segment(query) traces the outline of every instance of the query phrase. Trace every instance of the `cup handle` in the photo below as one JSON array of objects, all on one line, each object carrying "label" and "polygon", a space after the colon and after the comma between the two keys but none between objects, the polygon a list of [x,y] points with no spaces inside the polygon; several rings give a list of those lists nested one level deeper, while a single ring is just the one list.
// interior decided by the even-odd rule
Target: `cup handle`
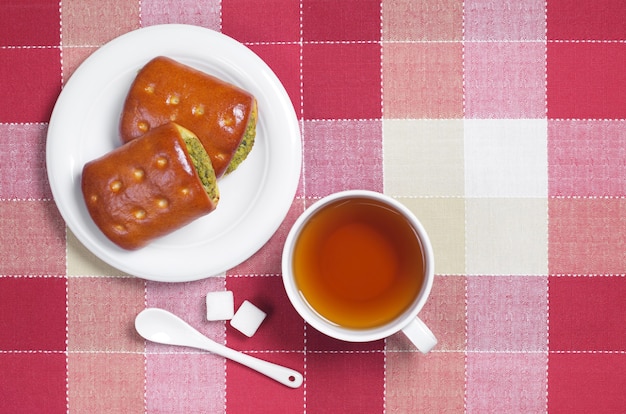
[{"label": "cup handle", "polygon": [[433,333],[419,317],[415,317],[402,331],[417,348],[421,352],[425,354],[429,352],[437,344],[437,340]]}]

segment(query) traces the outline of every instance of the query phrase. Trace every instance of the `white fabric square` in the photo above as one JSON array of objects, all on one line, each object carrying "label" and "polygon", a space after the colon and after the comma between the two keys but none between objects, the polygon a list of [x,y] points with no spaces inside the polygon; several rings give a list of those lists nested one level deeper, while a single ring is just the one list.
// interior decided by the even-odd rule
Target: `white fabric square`
[{"label": "white fabric square", "polygon": [[547,143],[547,119],[469,119],[464,121],[465,158],[465,195],[469,197],[546,197],[548,192]]}]

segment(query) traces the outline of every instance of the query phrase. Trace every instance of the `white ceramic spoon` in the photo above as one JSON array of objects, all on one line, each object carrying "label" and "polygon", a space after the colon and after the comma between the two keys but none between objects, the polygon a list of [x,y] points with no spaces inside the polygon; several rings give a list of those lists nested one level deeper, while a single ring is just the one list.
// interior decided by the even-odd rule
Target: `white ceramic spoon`
[{"label": "white ceramic spoon", "polygon": [[177,316],[165,310],[157,308],[147,308],[138,314],[135,320],[135,328],[142,337],[153,342],[172,345],[192,347],[208,351],[232,360],[257,371],[291,388],[298,388],[303,382],[302,374],[294,370],[241,353],[218,343],[208,338]]}]

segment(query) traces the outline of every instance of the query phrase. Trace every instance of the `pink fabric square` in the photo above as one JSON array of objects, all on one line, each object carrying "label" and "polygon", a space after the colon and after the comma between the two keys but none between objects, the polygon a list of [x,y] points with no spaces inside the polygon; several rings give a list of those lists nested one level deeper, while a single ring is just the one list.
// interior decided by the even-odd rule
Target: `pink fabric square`
[{"label": "pink fabric square", "polygon": [[[305,390],[304,386],[295,389],[291,389],[257,372],[232,361],[226,361],[226,413],[249,413],[262,414],[285,413],[304,413],[305,401]],[[305,373],[303,354],[299,353],[277,353],[269,351],[267,352],[253,353],[255,357],[296,370]]]},{"label": "pink fabric square", "polygon": [[350,342],[334,339],[318,331],[314,328],[307,324],[305,331],[306,352],[339,352],[360,353],[381,352],[384,350],[385,344],[385,340],[380,340],[368,342]]},{"label": "pink fabric square", "polygon": [[[435,349],[439,351],[461,351],[465,349],[466,335],[466,276],[436,276],[431,293],[426,304],[418,315],[428,326],[437,338],[438,342]],[[404,334],[399,333],[387,339],[387,350],[398,351],[416,351],[415,347]]]},{"label": "pink fabric square", "polygon": [[[305,413],[305,385],[295,389],[288,388],[284,385],[257,372],[232,361],[226,361],[226,413],[239,413],[270,414],[279,413]],[[269,350],[265,352],[258,352],[252,353],[255,357],[296,370],[301,373],[306,373],[303,353],[280,353]]]},{"label": "pink fabric square", "polygon": [[468,318],[467,332],[468,338],[467,349],[473,351],[547,351],[547,343],[548,326],[547,317],[547,277],[533,276],[473,276],[468,278],[467,308]]},{"label": "pink fabric square", "polygon": [[258,275],[263,276],[280,275],[282,272],[282,252],[287,235],[297,218],[304,210],[304,206],[301,200],[295,200],[290,210],[278,229],[266,244],[259,249],[255,254],[245,261],[231,269],[226,273],[229,275]]},{"label": "pink fabric square", "polygon": [[300,45],[296,44],[280,44],[252,44],[248,47],[263,59],[265,63],[269,66],[279,79],[291,99],[295,111],[297,116],[301,117],[302,111],[302,107],[300,85]]},{"label": "pink fabric square", "polygon": [[544,118],[546,113],[545,94],[545,46],[543,42],[506,42],[481,42],[477,43],[467,42],[465,46],[465,115],[470,118]]},{"label": "pink fabric square", "polygon": [[464,17],[465,39],[470,40],[544,40],[546,31],[545,24],[545,0],[510,1],[486,0],[466,0],[464,8],[465,13]]},{"label": "pink fabric square", "polygon": [[[466,411],[481,413],[535,413],[546,412],[546,403],[547,387],[546,372],[547,358],[545,353],[469,353],[467,357],[467,370]],[[552,393],[552,385],[549,392]]]},{"label": "pink fabric square", "polygon": [[0,198],[9,199],[51,199],[52,195],[50,189],[45,164],[45,148],[47,129],[47,124],[0,124],[0,165],[11,166],[11,168],[5,168],[0,178]]},{"label": "pink fabric square", "polygon": [[381,32],[381,0],[345,0],[341,1],[329,0],[302,0],[302,21],[304,41],[379,41]]},{"label": "pink fabric square", "polygon": [[362,119],[381,118],[381,46],[377,43],[308,43],[303,46],[302,66],[303,86],[303,98],[306,109],[303,116],[307,119]]},{"label": "pink fabric square", "polygon": [[621,351],[620,353],[553,353],[549,354],[548,372],[549,390],[547,408],[549,413],[622,413],[626,404],[626,375],[626,359]]},{"label": "pink fabric square", "polygon": [[0,49],[0,74],[0,87],[3,97],[0,101],[0,123],[29,123],[48,122],[54,105],[61,89],[61,65],[60,50],[55,48],[9,49]]},{"label": "pink fabric square", "polygon": [[181,0],[164,2],[155,0],[141,0],[141,25],[146,26],[160,24],[189,24],[204,27],[218,31],[220,30],[220,0]]},{"label": "pink fabric square", "polygon": [[462,44],[458,42],[426,43],[393,43],[385,44],[383,48],[383,96],[384,118],[425,118],[434,119],[461,118],[463,114],[463,73]]},{"label": "pink fabric square", "polygon": [[[117,414],[144,413],[144,398],[145,384],[144,355],[140,353],[69,353],[68,358],[67,394],[69,411],[80,413],[106,413]],[[65,390],[62,395],[66,395]],[[52,412],[47,410],[43,412]]]},{"label": "pink fabric square", "polygon": [[562,276],[549,278],[549,334],[551,351],[621,351],[626,350],[626,315],[623,310],[624,300],[626,296],[626,277],[618,276],[602,276],[572,277]]},{"label": "pink fabric square", "polygon": [[[167,310],[177,315],[208,337],[220,343],[224,343],[225,337],[224,321],[206,321],[206,293],[225,290],[225,278],[216,276],[192,282],[176,283],[170,283],[146,282],[146,307],[155,307]],[[178,353],[189,352],[187,349],[147,342],[146,349],[150,352],[159,352]]]},{"label": "pink fabric square", "polygon": [[259,42],[297,42],[300,38],[300,3],[288,0],[261,0],[252,2],[245,0],[221,0],[222,32],[242,42],[250,43]]},{"label": "pink fabric square", "polygon": [[464,352],[447,352],[443,353],[433,352],[425,356],[417,352],[388,352],[386,359],[386,390],[385,405],[387,413],[459,413],[464,412],[465,360]]},{"label": "pink fabric square", "polygon": [[247,300],[264,312],[266,316],[255,334],[249,338],[227,324],[226,333],[226,340],[229,346],[239,349],[262,351],[275,351],[298,352],[302,351],[304,346],[303,332],[305,323],[292,306],[287,297],[283,284],[282,279],[279,275],[267,276],[248,276],[228,275],[226,279],[226,289],[233,291],[235,311],[240,307],[243,301]]},{"label": "pink fabric square", "polygon": [[187,349],[187,353],[182,354],[178,353],[149,354],[145,356],[145,381],[146,413],[225,413],[225,396],[226,392],[225,379],[225,362],[224,358],[205,352]]},{"label": "pink fabric square", "polygon": [[384,355],[381,351],[376,353],[307,353],[306,402],[307,412],[314,413],[350,413],[371,414],[383,412],[384,402]]},{"label": "pink fabric square", "polygon": [[2,12],[0,15],[0,46],[58,46],[60,42],[60,23],[59,2],[55,0],[32,0],[28,2],[4,2]]},{"label": "pink fabric square", "polygon": [[[249,301],[267,314],[256,333],[250,339],[227,324],[227,345],[235,349],[250,351],[257,357],[287,366],[303,373],[305,372],[304,345],[304,322],[288,301],[280,276],[260,276],[228,275],[226,279],[226,288],[234,292],[235,310],[239,308],[244,300]],[[298,412],[303,410],[303,387],[284,393],[285,387],[277,382],[229,360],[227,364],[227,402],[228,412],[245,412],[250,410],[256,413]],[[266,398],[272,395],[281,392],[281,399]]]},{"label": "pink fabric square", "polygon": [[[66,289],[66,279],[62,277],[7,277],[0,277],[0,333],[0,350],[9,351],[65,351],[66,329],[66,307],[65,303]],[[11,257],[3,256],[5,260]]]},{"label": "pink fabric square", "polygon": [[551,0],[547,3],[547,32],[549,40],[626,40],[626,9],[622,0],[598,0],[590,1],[562,0]]},{"label": "pink fabric square", "polygon": [[92,47],[67,47],[63,48],[62,52],[63,56],[63,79],[68,80],[73,73],[84,60],[95,51],[99,48],[94,46]]},{"label": "pink fabric square", "polygon": [[616,43],[588,42],[549,42],[547,48],[547,103],[548,117],[554,119],[562,118],[577,119],[626,119],[626,96],[623,92],[626,87],[626,71],[622,69],[626,66],[626,42]]},{"label": "pink fabric square", "polygon": [[321,197],[337,191],[352,189],[364,189],[382,192],[383,188],[382,153],[382,125],[380,120],[327,120],[323,121],[304,121],[304,164],[303,168],[305,175],[304,189],[308,197]]},{"label": "pink fabric square", "polygon": [[73,351],[130,351],[139,352],[144,350],[144,342],[135,331],[133,323],[135,317],[144,307],[144,281],[135,278],[73,277],[68,279],[68,350]]},{"label": "pink fabric square", "polygon": [[549,243],[548,253],[550,274],[626,274],[626,251],[624,247],[626,243],[626,199],[600,198],[551,198],[548,203]]},{"label": "pink fabric square", "polygon": [[[9,275],[64,275],[66,270],[65,261],[65,224],[58,211],[53,201],[6,201],[0,201],[0,232],[3,236],[0,248],[0,274]],[[32,253],[36,248],[36,256]]]},{"label": "pink fabric square", "polygon": [[624,121],[570,120],[549,120],[548,125],[549,195],[554,196],[626,196],[626,165],[623,160],[626,155],[626,130],[624,126]]},{"label": "pink fabric square", "polygon": [[383,39],[394,41],[460,41],[463,37],[463,0],[383,0]]},{"label": "pink fabric square", "polygon": [[0,375],[0,390],[2,390],[2,398],[0,402],[0,411],[4,413],[67,413],[66,388],[66,356],[64,352],[54,353],[10,353],[0,352],[0,364],[2,375]]},{"label": "pink fabric square", "polygon": [[83,0],[79,1],[61,1],[62,35],[62,46],[99,46],[125,33],[139,28],[140,22],[140,2],[136,0],[111,0],[104,2],[97,0]]}]

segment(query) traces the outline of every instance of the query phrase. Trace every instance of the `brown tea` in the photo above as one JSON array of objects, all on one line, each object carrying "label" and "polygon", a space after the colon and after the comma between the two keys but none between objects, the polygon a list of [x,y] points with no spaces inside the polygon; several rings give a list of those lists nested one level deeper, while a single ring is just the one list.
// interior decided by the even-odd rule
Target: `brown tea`
[{"label": "brown tea", "polygon": [[424,262],[422,249],[417,233],[406,218],[382,202],[364,197],[339,200],[332,202],[313,215],[304,226],[294,249],[293,270],[296,284],[305,300],[318,314],[331,322],[346,328],[363,329],[384,325],[404,312],[412,303],[418,295],[424,279]]}]

